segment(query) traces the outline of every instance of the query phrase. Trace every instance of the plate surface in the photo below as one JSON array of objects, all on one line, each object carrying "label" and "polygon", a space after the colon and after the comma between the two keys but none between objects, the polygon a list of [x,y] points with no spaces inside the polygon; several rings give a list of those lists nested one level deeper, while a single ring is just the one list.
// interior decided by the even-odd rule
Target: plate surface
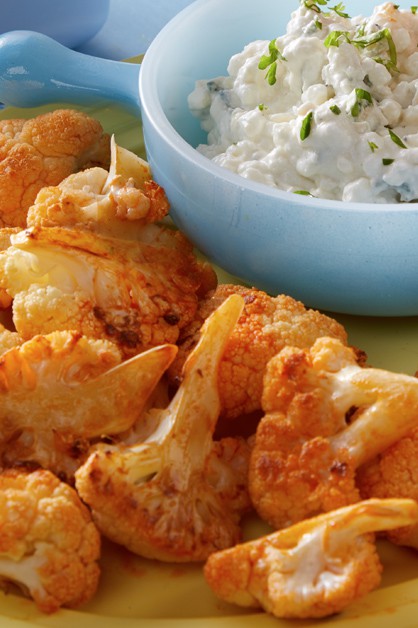
[{"label": "plate surface", "polygon": [[[331,620],[317,621],[281,621],[261,613],[248,612],[219,601],[214,597],[204,581],[200,565],[179,565],[161,564],[134,556],[110,543],[105,543],[102,561],[102,577],[98,593],[94,600],[79,611],[62,610],[51,616],[40,614],[32,602],[12,593],[0,593],[0,628],[44,627],[49,628],[169,628],[293,628],[309,626],[340,626],[346,628],[416,628],[418,612],[418,553],[381,542],[378,548],[385,568],[381,587]],[[369,318],[340,315],[332,315],[347,328],[350,343],[366,351],[372,366],[413,374],[418,370],[418,317],[404,318]],[[145,156],[140,121],[118,107],[98,107],[79,108],[99,120],[107,132],[114,133],[118,144]],[[0,119],[22,117],[27,118],[61,106],[54,105],[30,110],[9,108],[0,111]],[[245,527],[245,537],[253,537],[264,532],[258,521],[247,521]],[[231,277],[219,270],[220,282],[234,281]]]}]

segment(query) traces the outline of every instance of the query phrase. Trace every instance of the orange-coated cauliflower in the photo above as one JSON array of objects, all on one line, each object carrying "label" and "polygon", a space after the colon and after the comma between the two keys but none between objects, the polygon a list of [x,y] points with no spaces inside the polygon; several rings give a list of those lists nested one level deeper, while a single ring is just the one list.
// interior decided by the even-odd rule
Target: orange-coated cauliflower
[{"label": "orange-coated cauliflower", "polygon": [[198,298],[216,285],[216,275],[211,266],[196,259],[192,246],[181,233],[155,222],[165,217],[169,207],[164,191],[151,178],[149,165],[131,152],[119,147],[112,137],[110,171],[97,167],[69,176],[57,186],[42,188],[28,213],[27,227],[24,231],[4,230],[0,243],[0,307],[7,309],[12,303],[14,328],[24,339],[58,330],[74,329],[85,335],[109,339],[117,344],[126,358],[157,345],[176,342],[181,329],[192,321],[197,310]]},{"label": "orange-coated cauliflower", "polygon": [[222,418],[236,418],[260,409],[263,383],[263,374],[268,361],[286,345],[307,348],[320,336],[332,336],[346,343],[347,337],[344,329],[338,322],[319,312],[307,309],[299,302],[288,296],[282,295],[271,297],[261,290],[235,285],[223,284],[218,286],[215,292],[201,302],[195,321],[181,332],[179,342],[179,355],[170,370],[172,379],[179,379],[181,367],[188,354],[198,340],[201,323],[231,294],[239,294],[243,297],[245,304],[244,310],[227,345],[220,369],[219,386],[222,408]]},{"label": "orange-coated cauliflower", "polygon": [[33,599],[42,612],[51,613],[63,606],[75,607],[90,600],[96,592],[100,575],[98,561],[100,554],[100,536],[87,509],[82,503],[74,489],[62,482],[49,471],[40,470],[29,473],[14,469],[0,473],[0,579],[2,583],[12,582]]},{"label": "orange-coated cauliflower", "polygon": [[161,227],[148,242],[131,241],[102,236],[92,232],[61,227],[42,228],[34,227],[11,237],[12,245],[0,254],[0,288],[13,299],[13,322],[18,333],[25,339],[58,330],[74,329],[85,335],[108,339],[116,343],[126,357],[164,343],[176,343],[180,330],[192,320],[196,312],[199,290],[206,279],[205,270],[195,258],[191,245],[177,232]]},{"label": "orange-coated cauliflower", "polygon": [[69,176],[56,186],[44,187],[38,194],[34,203],[28,212],[27,223],[28,227],[39,226],[45,227],[64,226],[74,228],[91,230],[106,235],[131,239],[140,239],[146,236],[145,225],[159,221],[168,214],[169,204],[164,191],[152,178],[148,163],[129,151],[117,145],[113,136],[111,142],[111,162],[109,171],[98,167],[88,169]]},{"label": "orange-coated cauliflower", "polygon": [[87,454],[91,440],[107,435],[117,434],[130,428],[140,416],[149,396],[176,353],[176,347],[167,345],[156,348],[122,363],[118,349],[110,342],[83,337],[77,332],[63,331],[44,336],[36,336],[22,345],[8,350],[0,358],[0,464],[7,467],[19,463],[35,463],[70,478],[75,469]]},{"label": "orange-coated cauliflower", "polygon": [[56,185],[69,175],[86,167],[97,165],[108,167],[110,154],[109,145],[109,136],[105,134],[99,122],[81,112],[70,109],[62,109],[39,115],[29,120],[17,119],[0,121],[0,226],[13,227],[25,227],[27,211],[34,201],[39,190],[45,186]]},{"label": "orange-coated cauliflower", "polygon": [[205,323],[200,341],[186,362],[183,382],[167,408],[153,411],[155,427],[146,440],[134,445],[99,446],[76,472],[76,488],[84,502],[90,506],[95,521],[102,534],[139,555],[165,561],[179,562],[204,560],[213,551],[233,545],[240,539],[241,531],[239,524],[241,516],[250,506],[247,490],[247,478],[249,449],[245,441],[231,438],[214,442],[213,435],[220,407],[217,383],[219,363],[227,340],[242,311],[242,299],[236,294],[223,303]]},{"label": "orange-coated cauliflower", "polygon": [[[407,435],[392,445],[368,463],[360,468],[357,475],[357,483],[362,497],[390,498],[395,497],[410,498],[418,501],[418,426]],[[397,544],[410,546],[418,550],[418,524],[390,531],[386,535],[389,540]]]},{"label": "orange-coated cauliflower", "polygon": [[404,436],[417,424],[418,382],[415,378],[404,375],[396,375],[384,370],[359,367],[354,351],[335,339],[321,338],[316,341],[310,350],[287,347],[269,362],[264,382],[263,405],[265,413],[258,426],[250,463],[249,482],[251,498],[260,516],[278,529],[300,520],[360,500],[360,495],[356,480],[356,470]]},{"label": "orange-coated cauliflower", "polygon": [[207,582],[217,595],[228,602],[247,607],[260,607],[278,618],[316,618],[328,616],[341,611],[354,601],[376,588],[380,583],[382,567],[374,542],[372,533],[418,522],[418,505],[414,500],[394,499],[382,500],[374,499],[357,503],[304,521],[266,536],[211,555],[205,565],[204,572]]}]

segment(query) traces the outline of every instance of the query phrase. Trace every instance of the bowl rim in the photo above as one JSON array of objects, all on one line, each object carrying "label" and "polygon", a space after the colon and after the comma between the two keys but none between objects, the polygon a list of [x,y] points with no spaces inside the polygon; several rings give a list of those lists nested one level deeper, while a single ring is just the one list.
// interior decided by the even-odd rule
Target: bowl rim
[{"label": "bowl rim", "polygon": [[[245,178],[215,163],[209,158],[202,154],[182,137],[169,121],[165,113],[158,97],[156,64],[164,47],[165,40],[175,32],[180,24],[200,11],[202,7],[208,7],[208,0],[195,0],[170,20],[159,32],[151,43],[144,56],[139,75],[139,82],[138,86],[141,105],[141,111],[161,141],[169,145],[171,149],[212,177],[226,181],[229,185],[246,190],[255,195],[279,200],[292,205],[292,209],[311,207],[324,212],[361,213],[406,213],[417,212],[418,204],[412,203],[388,203],[350,202],[306,196],[271,187],[265,184]],[[239,1],[252,3],[254,0],[241,0]],[[223,5],[230,0],[222,0]]]}]

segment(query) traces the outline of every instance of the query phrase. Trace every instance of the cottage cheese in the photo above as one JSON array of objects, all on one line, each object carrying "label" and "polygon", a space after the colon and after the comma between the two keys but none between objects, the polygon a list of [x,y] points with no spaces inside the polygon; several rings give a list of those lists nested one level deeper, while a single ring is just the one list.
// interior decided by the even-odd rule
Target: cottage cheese
[{"label": "cottage cheese", "polygon": [[418,14],[415,9],[401,10],[389,3],[378,6],[370,17],[348,17],[344,7],[328,0],[302,0],[300,8],[293,12],[285,34],[272,42],[255,40],[230,59],[227,76],[198,81],[189,99],[189,106],[207,133],[207,144],[198,146],[198,150],[218,164],[242,176],[283,190],[336,200],[381,203],[418,201]]}]

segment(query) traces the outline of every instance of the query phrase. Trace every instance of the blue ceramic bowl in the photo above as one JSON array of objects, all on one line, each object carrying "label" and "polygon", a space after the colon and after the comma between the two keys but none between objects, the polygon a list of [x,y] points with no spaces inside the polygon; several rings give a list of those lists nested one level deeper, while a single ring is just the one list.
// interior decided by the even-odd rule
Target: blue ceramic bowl
[{"label": "blue ceramic bowl", "polygon": [[[196,80],[225,74],[229,58],[248,42],[260,38],[271,39],[283,32],[291,12],[297,5],[297,1],[264,0],[262,5],[251,0],[196,0],[165,26],[148,49],[141,67],[93,58],[62,48],[51,50],[51,42],[26,33],[13,33],[0,40],[0,100],[18,106],[32,106],[50,101],[88,103],[101,98],[121,102],[141,113],[147,154],[156,180],[165,188],[171,204],[173,220],[209,259],[246,282],[274,293],[288,293],[312,307],[335,312],[383,316],[418,315],[418,206],[413,204],[398,205],[361,204],[315,199],[275,190],[240,177],[214,164],[193,148],[204,139],[198,122],[188,110],[187,98]],[[371,0],[349,0],[345,3],[351,14],[370,14],[373,7]],[[24,73],[12,70],[24,65]]]},{"label": "blue ceramic bowl", "polygon": [[2,0],[0,7],[0,28],[2,33],[18,29],[36,31],[47,35],[64,45],[72,48],[76,48],[91,38],[98,32],[105,22],[109,11],[109,0]]}]

